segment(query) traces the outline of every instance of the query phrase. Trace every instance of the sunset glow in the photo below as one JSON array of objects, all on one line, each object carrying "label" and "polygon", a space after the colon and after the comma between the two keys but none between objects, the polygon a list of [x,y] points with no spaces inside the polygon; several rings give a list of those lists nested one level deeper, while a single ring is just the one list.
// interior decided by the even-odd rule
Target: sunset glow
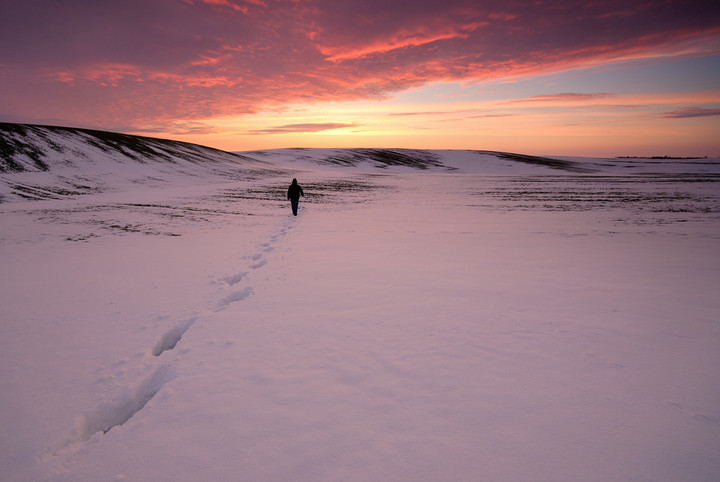
[{"label": "sunset glow", "polygon": [[30,0],[2,6],[6,27],[0,30],[0,121],[85,127],[190,141],[232,151],[289,147],[387,147],[500,150],[549,155],[639,155],[720,156],[720,5],[709,1],[602,0],[597,2],[405,1],[239,0],[75,1]]}]

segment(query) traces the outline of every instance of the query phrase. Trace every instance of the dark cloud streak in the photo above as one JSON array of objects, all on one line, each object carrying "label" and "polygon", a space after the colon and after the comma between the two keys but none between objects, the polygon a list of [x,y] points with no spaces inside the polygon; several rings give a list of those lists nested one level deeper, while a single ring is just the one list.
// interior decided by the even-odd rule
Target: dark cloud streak
[{"label": "dark cloud streak", "polygon": [[676,119],[690,118],[701,117],[716,116],[720,116],[720,109],[710,109],[704,108],[690,107],[679,110],[668,112],[662,117]]}]

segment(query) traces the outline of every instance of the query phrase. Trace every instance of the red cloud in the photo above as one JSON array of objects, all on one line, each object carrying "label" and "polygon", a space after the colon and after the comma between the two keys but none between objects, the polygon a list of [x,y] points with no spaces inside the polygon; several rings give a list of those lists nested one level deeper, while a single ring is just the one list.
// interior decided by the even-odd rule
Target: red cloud
[{"label": "red cloud", "polygon": [[438,32],[419,32],[413,33],[401,32],[388,38],[375,43],[352,49],[346,51],[343,47],[331,46],[319,46],[320,51],[327,56],[326,60],[333,62],[384,54],[393,50],[411,47],[421,47],[435,42],[457,38],[465,38],[465,35],[456,31]]},{"label": "red cloud", "polygon": [[[40,2],[9,2],[3,9],[4,28],[0,30],[0,45],[13,45],[0,51],[0,105],[6,106],[5,117],[65,118],[68,124],[92,124],[103,127],[157,125],[161,123],[251,112],[288,103],[382,98],[405,89],[437,81],[506,78],[599,64],[619,59],[674,53],[704,53],[702,42],[720,40],[720,3],[707,1],[700,9],[682,0],[667,0],[660,6],[648,0],[605,0],[597,2],[474,1],[466,0],[391,2],[384,0],[207,0],[159,1],[135,0],[73,0]],[[527,99],[534,102],[589,100],[572,96]]]}]

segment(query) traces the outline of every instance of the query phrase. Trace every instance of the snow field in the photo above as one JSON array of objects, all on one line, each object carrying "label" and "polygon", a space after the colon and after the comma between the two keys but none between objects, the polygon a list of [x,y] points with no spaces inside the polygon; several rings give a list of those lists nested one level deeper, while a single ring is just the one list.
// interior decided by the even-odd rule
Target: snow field
[{"label": "snow field", "polygon": [[[717,312],[713,285],[705,275],[716,240],[688,240],[671,236],[587,236],[597,219],[574,219],[579,236],[568,236],[565,215],[542,216],[544,233],[539,235],[532,216],[520,214],[483,215],[460,208],[457,197],[437,194],[454,190],[447,185],[427,196],[402,188],[401,195],[360,215],[344,215],[304,218],[298,237],[312,231],[305,244],[298,239],[295,274],[296,317],[307,320],[296,333],[309,331],[307,356],[325,361],[319,352],[337,355],[321,367],[338,374],[322,385],[342,384],[352,395],[319,405],[351,407],[343,432],[351,439],[367,434],[361,445],[376,449],[357,472],[394,480],[607,480],[678,479],[690,473],[699,480],[711,480],[712,450],[716,436],[716,358]],[[391,439],[397,458],[383,459],[385,441]],[[687,320],[687,306],[707,307]],[[333,474],[326,481],[352,476]],[[699,438],[692,425],[708,436]],[[320,258],[304,259],[308,251]]]},{"label": "snow field", "polygon": [[[621,210],[557,211],[510,209],[503,203],[474,195],[479,176],[398,174],[373,179],[392,188],[371,195],[349,192],[350,204],[303,200],[299,217],[291,217],[288,205],[237,201],[257,216],[222,217],[223,223],[182,221],[181,237],[134,234],[62,243],[47,234],[38,242],[3,244],[0,253],[7,269],[0,300],[5,308],[0,349],[3,359],[1,424],[8,435],[0,449],[4,480],[429,480],[714,480],[720,436],[717,303],[718,225],[690,216],[687,222],[657,223],[652,215]],[[301,184],[327,182],[329,173],[307,171],[296,174]]]}]

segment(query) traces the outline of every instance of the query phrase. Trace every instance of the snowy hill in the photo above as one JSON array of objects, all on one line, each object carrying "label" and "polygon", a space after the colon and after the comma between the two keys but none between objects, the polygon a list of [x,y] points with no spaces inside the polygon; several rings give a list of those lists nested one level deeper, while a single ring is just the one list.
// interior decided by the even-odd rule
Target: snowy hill
[{"label": "snowy hill", "polygon": [[0,123],[1,154],[0,163],[0,172],[47,171],[61,163],[71,167],[86,167],[87,162],[102,159],[123,163],[134,162],[142,164],[163,163],[196,165],[204,167],[214,167],[223,163],[242,165],[258,165],[263,163],[243,156],[184,142],[77,128]]},{"label": "snowy hill", "polygon": [[586,157],[538,156],[516,153],[481,150],[423,150],[413,149],[361,148],[321,149],[295,148],[240,152],[245,156],[268,161],[275,165],[293,168],[315,170],[319,168],[341,172],[376,173],[405,173],[411,171],[429,173],[438,172],[466,174],[507,175],[606,175],[619,176],[656,174],[665,175],[720,175],[720,159],[716,158],[633,157],[617,158],[590,158]]},{"label": "snowy hill", "polygon": [[194,185],[200,177],[204,183],[241,181],[282,174],[290,170],[321,170],[350,175],[373,173],[434,172],[497,175],[569,175],[588,174],[619,175],[642,174],[716,174],[720,169],[719,159],[609,159],[542,157],[516,153],[470,150],[435,150],[368,148],[321,149],[295,148],[231,153],[207,147],[177,141],[76,128],[0,123],[0,203],[21,200],[56,199],[86,194],[129,190],[138,185],[153,186],[187,184]]},{"label": "snowy hill", "polygon": [[327,168],[365,171],[405,172],[409,169],[421,171],[441,171],[463,173],[505,174],[516,173],[523,168],[535,168],[541,171],[556,170],[575,173],[596,171],[598,167],[589,161],[583,162],[502,152],[467,150],[433,150],[369,148],[343,149],[318,149],[296,148],[246,152],[242,154],[261,159],[272,159],[272,162],[297,167],[315,168],[319,166]]},{"label": "snowy hill", "polygon": [[0,123],[0,172],[3,181],[0,186],[0,202],[16,199],[53,199],[67,196],[94,193],[115,189],[127,183],[154,184],[161,183],[169,177],[232,179],[245,179],[276,169],[266,163],[240,155],[182,142],[93,130],[59,127]]},{"label": "snowy hill", "polygon": [[112,164],[130,165],[137,164],[145,165],[172,164],[179,168],[192,167],[215,170],[224,165],[236,167],[268,167],[261,159],[300,165],[305,164],[346,168],[384,169],[403,168],[425,171],[468,171],[492,173],[495,169],[521,164],[575,172],[593,171],[594,167],[573,161],[511,153],[484,151],[443,151],[404,149],[312,149],[302,148],[230,153],[202,146],[176,141],[76,128],[0,123],[0,173],[37,172],[55,171],[59,168],[76,168],[86,170],[92,166]]}]

